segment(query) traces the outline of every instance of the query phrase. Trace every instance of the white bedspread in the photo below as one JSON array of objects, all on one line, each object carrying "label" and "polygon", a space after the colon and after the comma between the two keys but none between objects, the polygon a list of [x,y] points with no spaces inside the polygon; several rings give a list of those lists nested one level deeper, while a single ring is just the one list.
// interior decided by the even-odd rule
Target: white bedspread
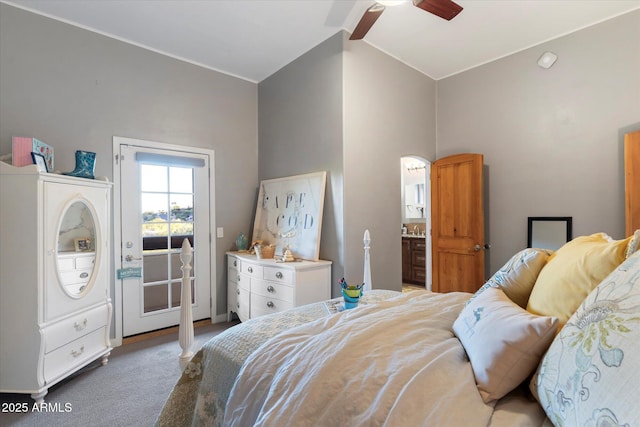
[{"label": "white bedspread", "polygon": [[477,390],[471,367],[463,348],[450,328],[470,294],[462,293],[439,294],[426,292],[411,292],[374,305],[364,306],[309,323],[282,333],[268,341],[247,359],[230,394],[225,417],[225,425],[242,426],[254,425],[267,426],[367,425],[376,426],[487,426],[494,408],[484,403]]}]

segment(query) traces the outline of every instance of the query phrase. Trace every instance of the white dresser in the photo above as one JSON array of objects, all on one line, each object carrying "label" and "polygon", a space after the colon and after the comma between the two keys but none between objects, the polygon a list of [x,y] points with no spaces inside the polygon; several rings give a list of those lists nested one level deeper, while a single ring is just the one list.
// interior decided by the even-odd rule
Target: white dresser
[{"label": "white dresser", "polygon": [[228,268],[228,317],[230,321],[232,313],[236,313],[241,321],[267,314],[278,312],[309,303],[331,299],[331,262],[322,260],[316,261],[301,261],[285,263],[277,262],[273,259],[259,259],[254,255],[236,252],[227,252]]},{"label": "white dresser", "polygon": [[104,365],[111,350],[109,338],[112,306],[109,294],[110,262],[110,183],[102,181],[38,172],[35,166],[16,168],[0,161],[0,300],[0,392],[29,393],[37,402],[42,402],[50,387],[100,357]]}]

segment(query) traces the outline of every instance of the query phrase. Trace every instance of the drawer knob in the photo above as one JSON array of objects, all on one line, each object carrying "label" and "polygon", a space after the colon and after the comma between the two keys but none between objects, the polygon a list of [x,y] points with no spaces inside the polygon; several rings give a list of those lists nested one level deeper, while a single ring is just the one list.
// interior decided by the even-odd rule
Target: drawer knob
[{"label": "drawer knob", "polygon": [[88,320],[86,318],[81,322],[76,322],[74,323],[74,327],[76,331],[81,331],[86,328]]},{"label": "drawer knob", "polygon": [[71,355],[75,358],[79,357],[84,351],[84,345],[82,345],[79,350],[71,350]]},{"label": "drawer knob", "polygon": [[236,267],[237,267],[237,260],[234,260],[233,262],[233,266]]},{"label": "drawer knob", "polygon": [[268,308],[272,308],[274,307],[274,303],[272,301],[268,301],[266,305],[267,305]]},{"label": "drawer knob", "polygon": [[241,277],[239,274],[237,277],[237,281],[240,281]]},{"label": "drawer knob", "polygon": [[82,278],[83,279],[88,277],[90,275],[88,274],[90,273],[84,272],[80,274],[80,278]]},{"label": "drawer knob", "polygon": [[240,289],[237,289],[237,294],[240,295]]},{"label": "drawer knob", "polygon": [[237,302],[236,306],[239,310],[240,307],[240,304],[238,303]]},{"label": "drawer knob", "polygon": [[275,276],[277,277],[275,278],[282,279],[283,277],[283,276],[282,272],[277,272]]},{"label": "drawer knob", "polygon": [[271,285],[270,284],[267,288],[267,291],[271,293],[275,292],[275,290],[273,286]]},{"label": "drawer knob", "polygon": [[248,272],[250,273],[254,272],[253,271],[252,267],[248,267]]}]

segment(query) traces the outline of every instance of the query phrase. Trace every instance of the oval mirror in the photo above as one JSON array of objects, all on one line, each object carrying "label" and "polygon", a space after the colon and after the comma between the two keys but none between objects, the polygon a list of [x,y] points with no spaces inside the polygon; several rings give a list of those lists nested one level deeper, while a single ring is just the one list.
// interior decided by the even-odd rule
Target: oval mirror
[{"label": "oval mirror", "polygon": [[76,201],[69,206],[62,217],[58,234],[57,261],[58,276],[62,287],[69,296],[79,298],[88,292],[92,282],[92,278],[96,256],[96,228],[94,219],[91,209],[82,201]]}]

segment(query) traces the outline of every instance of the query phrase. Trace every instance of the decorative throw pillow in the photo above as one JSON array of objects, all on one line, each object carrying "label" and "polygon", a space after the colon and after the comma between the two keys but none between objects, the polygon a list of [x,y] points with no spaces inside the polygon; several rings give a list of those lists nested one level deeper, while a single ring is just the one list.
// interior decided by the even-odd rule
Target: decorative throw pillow
[{"label": "decorative throw pillow", "polygon": [[550,420],[557,426],[627,426],[640,425],[640,414],[637,403],[637,393],[640,382],[640,273],[640,253],[636,252],[592,291],[557,336],[551,345],[530,385],[533,392],[537,388],[537,397]]},{"label": "decorative throw pillow", "polygon": [[567,321],[587,295],[613,270],[625,259],[625,254],[631,237],[623,240],[615,241],[603,232],[587,236],[581,236],[569,242],[556,251],[548,260],[546,265],[539,274],[528,301],[527,310],[535,314],[558,317],[561,326]]},{"label": "decorative throw pillow", "polygon": [[538,275],[546,263],[548,258],[554,252],[546,249],[528,248],[517,253],[484,284],[469,301],[468,304],[479,294],[491,287],[495,288],[499,288],[514,302],[522,308],[526,308],[529,297]]},{"label": "decorative throw pillow", "polygon": [[640,245],[640,230],[636,230],[629,241],[627,249],[625,254],[625,258],[629,258],[632,255],[639,249]]},{"label": "decorative throw pillow", "polygon": [[557,319],[553,318],[533,315],[515,304],[498,288],[489,287],[465,306],[453,325],[453,330],[465,349],[471,363],[478,388],[483,400],[487,403],[502,397],[519,385],[533,372],[554,337],[557,326]]}]

